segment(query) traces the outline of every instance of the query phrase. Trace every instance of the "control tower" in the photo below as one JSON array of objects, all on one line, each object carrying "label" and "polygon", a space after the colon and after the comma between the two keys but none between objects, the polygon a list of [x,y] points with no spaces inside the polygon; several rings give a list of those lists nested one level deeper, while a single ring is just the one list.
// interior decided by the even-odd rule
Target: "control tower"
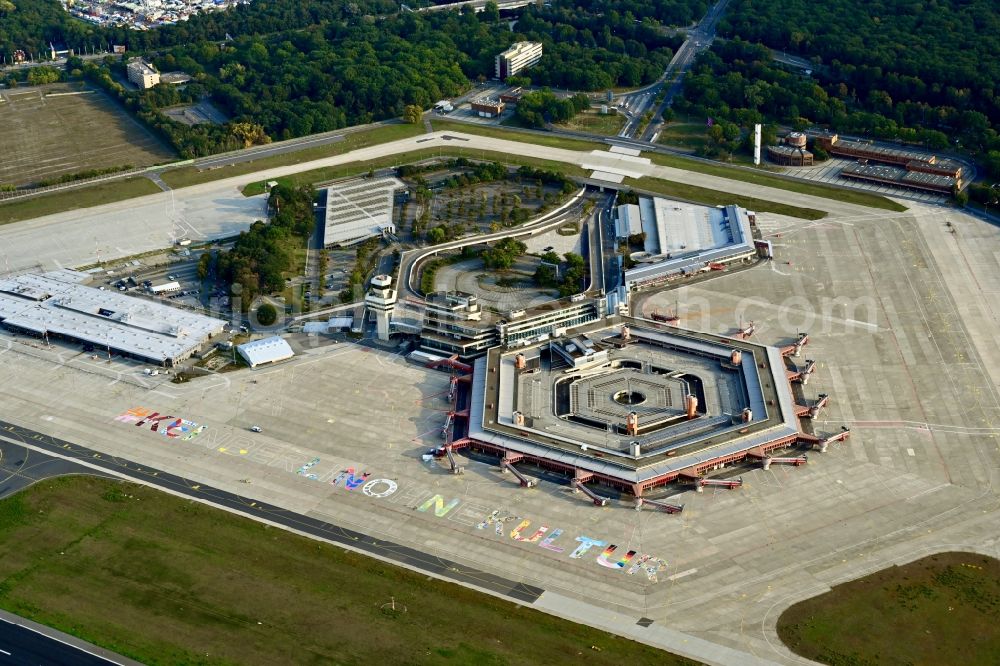
[{"label": "control tower", "polygon": [[365,299],[366,306],[375,316],[378,340],[389,341],[389,323],[397,298],[396,290],[392,288],[392,276],[384,274],[374,276],[371,280],[370,287]]}]

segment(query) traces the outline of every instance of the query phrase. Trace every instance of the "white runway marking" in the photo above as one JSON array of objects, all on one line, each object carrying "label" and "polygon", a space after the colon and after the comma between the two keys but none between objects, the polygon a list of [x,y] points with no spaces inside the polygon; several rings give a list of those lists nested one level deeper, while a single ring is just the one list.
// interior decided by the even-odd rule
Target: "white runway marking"
[{"label": "white runway marking", "polygon": [[695,567],[691,569],[680,572],[667,577],[666,580],[673,581],[687,576],[695,573],[698,571]]}]

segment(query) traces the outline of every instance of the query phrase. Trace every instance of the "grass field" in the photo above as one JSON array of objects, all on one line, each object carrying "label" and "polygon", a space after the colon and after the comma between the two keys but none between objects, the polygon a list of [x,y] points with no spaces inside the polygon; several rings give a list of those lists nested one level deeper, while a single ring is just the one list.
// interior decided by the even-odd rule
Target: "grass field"
[{"label": "grass field", "polygon": [[0,225],[50,214],[89,207],[161,192],[160,188],[147,178],[139,177],[132,177],[66,190],[44,195],[20,199],[0,204]]},{"label": "grass field", "polygon": [[436,119],[432,119],[432,128],[438,131],[446,131],[463,132],[469,134],[485,136],[512,141],[517,141],[577,151],[607,150],[607,144],[598,140],[590,141],[564,137],[557,135],[548,135],[506,128],[502,129],[493,126]]},{"label": "grass field", "polygon": [[[653,664],[669,666],[694,663],[643,645],[383,563],[218,510],[143,487],[86,477],[72,477],[42,482],[0,503],[0,607],[149,664],[464,664]],[[392,598],[407,612],[392,614],[381,609]]]},{"label": "grass field", "polygon": [[347,133],[342,141],[293,152],[280,154],[224,167],[201,171],[192,166],[168,170],[161,174],[162,179],[172,188],[180,188],[191,185],[217,180],[281,166],[293,165],[346,153],[361,148],[415,136],[424,132],[423,125],[401,124],[393,124]]},{"label": "grass field", "polygon": [[625,123],[625,116],[616,113],[602,114],[596,109],[590,109],[579,114],[559,126],[569,130],[586,132],[609,136],[616,136],[621,130]]},{"label": "grass field", "polygon": [[174,152],[102,92],[79,84],[63,83],[37,87],[21,87],[0,91],[0,150],[0,184],[25,185],[44,179],[93,169],[126,165],[143,166],[166,162],[176,158]]},{"label": "grass field", "polygon": [[814,181],[807,181],[776,176],[760,170],[741,169],[719,164],[672,155],[647,153],[653,163],[664,166],[717,176],[773,188],[870,207],[897,212],[906,211],[906,207],[883,196],[853,189],[835,187]]},{"label": "grass field", "polygon": [[707,129],[704,122],[700,123],[690,122],[673,122],[668,124],[661,130],[660,135],[657,139],[657,143],[671,147],[694,151],[705,147],[707,140]]},{"label": "grass field", "polygon": [[827,216],[827,212],[815,209],[799,207],[754,197],[733,194],[672,181],[644,177],[639,179],[625,178],[625,184],[637,189],[655,192],[667,196],[709,205],[724,205],[735,204],[747,209],[759,212],[770,212],[810,220],[816,220]]},{"label": "grass field", "polygon": [[[752,171],[680,156],[646,152],[644,156],[649,157],[654,164],[716,176],[859,205],[900,212],[907,208],[885,197],[871,193],[826,185],[821,183],[784,178],[761,171]],[[447,130],[494,137],[580,151],[603,150],[607,148],[607,143],[560,137],[556,135],[549,136],[479,125],[435,119],[432,123],[435,130]]]},{"label": "grass field", "polygon": [[962,664],[968,666],[993,666],[1000,663],[1000,561],[980,555],[961,553],[944,553],[927,557],[907,565],[886,569],[857,580],[836,586],[829,592],[793,605],[780,616],[776,629],[783,642],[796,653],[810,659],[835,665],[902,664]]}]

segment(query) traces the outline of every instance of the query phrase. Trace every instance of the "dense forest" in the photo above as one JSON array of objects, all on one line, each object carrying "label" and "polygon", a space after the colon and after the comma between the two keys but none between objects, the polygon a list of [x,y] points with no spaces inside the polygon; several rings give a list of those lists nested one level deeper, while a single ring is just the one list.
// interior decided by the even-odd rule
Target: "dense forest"
[{"label": "dense forest", "polygon": [[[513,29],[493,5],[482,13],[447,11],[428,13],[399,12],[397,4],[386,1],[303,0],[285,3],[261,0],[226,11],[195,16],[188,22],[151,31],[100,29],[50,11],[56,0],[17,0],[17,10],[0,13],[0,51],[21,48],[38,53],[50,41],[67,45],[126,44],[130,51],[146,53],[161,71],[183,70],[195,78],[187,90],[171,91],[162,85],[149,91],[131,92],[115,82],[124,78],[120,66],[71,63],[68,68],[104,87],[172,143],[183,157],[194,157],[239,147],[240,139],[229,128],[187,127],[163,116],[158,109],[206,96],[236,124],[261,126],[268,139],[284,139],[402,115],[409,104],[427,108],[435,101],[466,91],[470,80],[492,78],[494,56],[518,39],[542,40],[546,57],[527,73],[535,84],[591,90],[651,83],[663,72],[681,38],[664,34],[656,21],[686,23],[696,20],[706,5],[702,0],[584,0],[560,0],[523,10]],[[44,15],[47,26],[36,25],[33,20]]]},{"label": "dense forest", "polygon": [[[965,148],[984,157],[1000,178],[1000,150],[996,130],[1000,125],[1000,17],[995,0],[841,0],[819,3],[802,0],[732,0],[720,25],[720,34],[755,42],[814,60],[815,93],[797,102],[797,114],[786,113],[784,120],[798,114],[812,122],[828,123],[840,131],[864,132],[885,138],[914,139],[913,132],[936,129],[958,139]],[[715,52],[724,61],[721,70],[711,57],[702,62],[711,71],[725,75],[733,71],[747,72],[747,59],[738,52]],[[753,88],[748,95],[755,98],[759,91]],[[772,79],[779,75],[765,72]]]}]

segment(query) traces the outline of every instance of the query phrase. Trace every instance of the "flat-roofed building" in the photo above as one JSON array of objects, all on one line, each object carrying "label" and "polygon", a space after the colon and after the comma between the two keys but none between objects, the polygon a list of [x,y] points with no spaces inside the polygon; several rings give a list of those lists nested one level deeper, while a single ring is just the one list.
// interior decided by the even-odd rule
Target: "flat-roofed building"
[{"label": "flat-roofed building", "polygon": [[495,76],[499,79],[504,80],[539,62],[543,54],[543,46],[541,42],[517,42],[503,52],[496,56],[495,63]]},{"label": "flat-roofed building", "polygon": [[393,220],[394,192],[405,187],[402,182],[394,177],[369,179],[361,178],[339,182],[327,188],[323,245],[328,246],[342,246],[354,244],[375,236],[396,234]]},{"label": "flat-roofed building", "polygon": [[506,106],[504,102],[498,99],[492,98],[481,98],[471,102],[471,108],[474,113],[481,117],[493,118],[498,117],[502,114]]},{"label": "flat-roofed building", "polygon": [[246,343],[238,346],[237,350],[251,368],[266,364],[278,362],[293,357],[294,353],[287,341],[280,337],[275,336]]},{"label": "flat-roofed building", "polygon": [[0,325],[9,330],[41,337],[63,339],[93,346],[95,349],[165,366],[172,366],[199,351],[205,343],[224,329],[225,321],[112,291],[95,289],[84,284],[89,278],[88,274],[67,270],[41,274],[24,274],[0,280]]},{"label": "flat-roofed building", "polygon": [[143,89],[149,89],[156,85],[160,82],[160,73],[149,64],[142,60],[137,58],[129,62],[127,66],[127,73],[129,81]]},{"label": "flat-roofed building", "polygon": [[735,205],[716,207],[687,204],[658,197],[640,197],[638,206],[642,230],[645,234],[644,252],[633,255],[636,265],[624,272],[626,291],[634,291],[662,284],[672,279],[751,259],[757,254],[749,212]]}]

